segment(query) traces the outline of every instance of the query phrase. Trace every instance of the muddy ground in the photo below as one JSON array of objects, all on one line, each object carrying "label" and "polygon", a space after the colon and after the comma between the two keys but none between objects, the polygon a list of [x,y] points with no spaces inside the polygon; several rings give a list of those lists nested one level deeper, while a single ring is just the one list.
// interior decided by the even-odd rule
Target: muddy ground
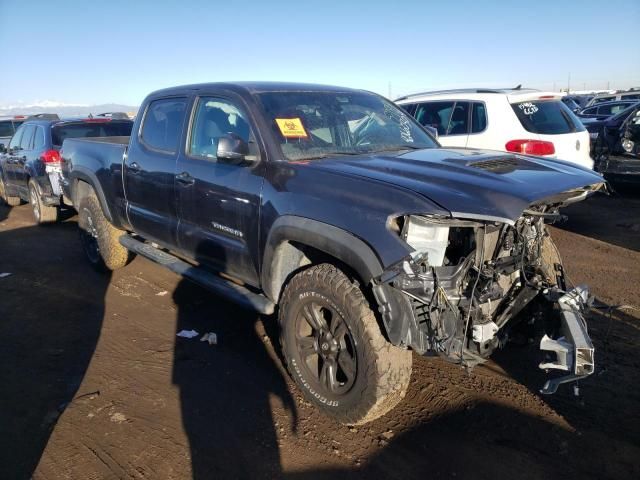
[{"label": "muddy ground", "polygon": [[[573,282],[590,284],[598,300],[617,307],[590,316],[590,331],[596,346],[597,373],[581,383],[579,398],[566,386],[556,396],[544,397],[537,393],[545,378],[536,368],[536,347],[509,346],[491,362],[468,373],[439,359],[414,356],[414,373],[407,397],[390,414],[366,426],[354,428],[339,425],[307,404],[288,378],[278,357],[273,321],[238,309],[142,258],[110,276],[96,274],[84,260],[78,243],[75,217],[50,227],[34,227],[28,206],[0,209],[0,271],[13,274],[0,280],[0,479],[101,479],[134,478],[162,479],[259,478],[425,478],[640,479],[640,311],[632,309],[640,305],[640,197],[597,198],[571,208],[572,220],[552,231]],[[175,337],[183,329],[218,333],[219,345]]]}]

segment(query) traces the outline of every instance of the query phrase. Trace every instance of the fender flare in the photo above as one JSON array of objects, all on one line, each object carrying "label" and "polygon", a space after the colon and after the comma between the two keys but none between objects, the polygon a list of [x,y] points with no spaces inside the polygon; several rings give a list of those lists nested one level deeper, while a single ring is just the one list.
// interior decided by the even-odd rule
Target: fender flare
[{"label": "fender flare", "polygon": [[359,238],[345,230],[322,222],[302,217],[290,215],[286,215],[277,219],[271,227],[264,249],[263,266],[261,273],[261,278],[264,292],[274,301],[278,301],[283,282],[276,281],[273,274],[274,261],[278,255],[277,248],[285,242],[296,242],[316,249],[336,258],[353,269],[365,284],[382,274],[383,270],[381,263],[371,247]]},{"label": "fender flare", "polygon": [[101,206],[104,214],[108,221],[112,224],[113,218],[101,184],[95,173],[88,169],[81,166],[76,166],[70,177],[70,186],[71,200],[77,211],[78,205],[78,183],[81,181],[86,183],[93,188]]}]

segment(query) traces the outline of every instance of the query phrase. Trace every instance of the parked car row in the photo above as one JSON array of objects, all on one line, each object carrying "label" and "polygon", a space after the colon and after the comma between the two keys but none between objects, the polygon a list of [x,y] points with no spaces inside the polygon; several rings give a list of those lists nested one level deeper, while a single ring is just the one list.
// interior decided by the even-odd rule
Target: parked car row
[{"label": "parked car row", "polygon": [[0,144],[0,196],[8,205],[18,205],[23,201],[31,203],[35,220],[38,224],[56,221],[64,201],[59,175],[61,158],[60,150],[66,138],[107,137],[129,136],[133,124],[132,120],[105,116],[77,119],[59,119],[57,115],[46,114],[33,116],[18,122],[12,119],[11,123],[15,131],[7,144]]}]

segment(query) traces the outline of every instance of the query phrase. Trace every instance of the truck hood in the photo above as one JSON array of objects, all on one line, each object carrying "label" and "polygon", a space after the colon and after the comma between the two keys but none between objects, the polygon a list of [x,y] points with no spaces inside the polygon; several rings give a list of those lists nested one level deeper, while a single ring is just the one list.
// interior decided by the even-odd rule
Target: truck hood
[{"label": "truck hood", "polygon": [[[333,157],[309,162],[307,167],[367,178],[412,190],[449,211],[453,217],[491,219],[513,223],[521,216],[524,209],[533,204],[576,189],[595,190],[605,181],[599,174],[567,162],[499,152],[470,149],[446,149],[439,148],[412,151],[402,154],[382,154],[347,157]],[[410,213],[427,213],[423,212],[405,212]]]}]

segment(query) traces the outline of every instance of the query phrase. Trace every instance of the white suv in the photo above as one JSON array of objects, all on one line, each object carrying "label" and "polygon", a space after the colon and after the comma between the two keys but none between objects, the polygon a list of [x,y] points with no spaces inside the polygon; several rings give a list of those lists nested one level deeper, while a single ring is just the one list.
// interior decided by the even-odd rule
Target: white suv
[{"label": "white suv", "polygon": [[589,134],[581,122],[561,100],[563,94],[528,89],[517,88],[513,89],[470,89],[430,92],[411,95],[398,98],[395,102],[415,117],[420,124],[437,129],[440,143],[446,147],[460,147],[508,151],[554,158],[571,162],[592,169],[593,161],[590,156],[590,143]]}]

